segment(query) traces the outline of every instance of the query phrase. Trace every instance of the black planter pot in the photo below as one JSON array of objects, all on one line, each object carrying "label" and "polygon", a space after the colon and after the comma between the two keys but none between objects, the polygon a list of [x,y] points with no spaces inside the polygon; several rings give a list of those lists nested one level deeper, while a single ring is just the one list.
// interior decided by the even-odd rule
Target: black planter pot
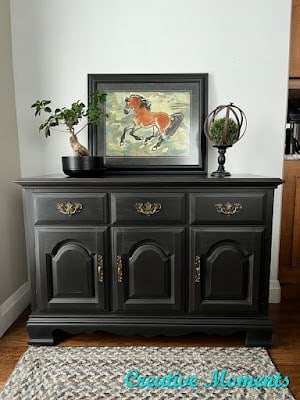
[{"label": "black planter pot", "polygon": [[95,177],[102,176],[105,169],[104,166],[103,157],[97,156],[62,156],[62,162],[63,172],[67,175],[71,177]]}]

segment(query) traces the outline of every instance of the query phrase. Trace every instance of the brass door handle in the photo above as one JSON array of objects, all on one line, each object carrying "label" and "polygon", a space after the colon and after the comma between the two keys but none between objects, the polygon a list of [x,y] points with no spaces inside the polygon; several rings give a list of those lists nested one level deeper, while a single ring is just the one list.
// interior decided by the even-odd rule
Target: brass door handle
[{"label": "brass door handle", "polygon": [[98,255],[97,260],[97,267],[98,281],[101,283],[105,282],[104,281],[104,272],[103,257],[100,255]]},{"label": "brass door handle", "polygon": [[201,261],[200,256],[197,255],[195,258],[194,265],[194,277],[195,277],[194,279],[195,283],[199,283],[200,281],[200,275]]},{"label": "brass door handle", "polygon": [[75,214],[80,212],[82,210],[83,206],[81,203],[73,203],[69,201],[65,203],[57,203],[56,206],[57,210],[61,213],[70,217]]},{"label": "brass door handle", "polygon": [[135,206],[136,210],[140,213],[147,216],[150,216],[154,214],[159,212],[162,208],[162,207],[161,203],[151,203],[147,201],[146,203],[136,203]]},{"label": "brass door handle", "polygon": [[221,213],[229,217],[230,216],[240,211],[243,207],[241,203],[233,203],[228,202],[224,203],[219,203],[215,204],[216,211],[219,213]]},{"label": "brass door handle", "polygon": [[118,283],[122,283],[123,281],[123,271],[122,258],[121,256],[117,256],[116,264],[117,270],[117,281]]}]

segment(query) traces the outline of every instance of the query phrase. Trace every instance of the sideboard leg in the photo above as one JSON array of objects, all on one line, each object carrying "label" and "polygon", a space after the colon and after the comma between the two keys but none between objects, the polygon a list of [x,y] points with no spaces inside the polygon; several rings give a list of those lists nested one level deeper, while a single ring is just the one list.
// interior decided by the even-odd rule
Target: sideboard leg
[{"label": "sideboard leg", "polygon": [[247,330],[246,343],[247,347],[256,347],[254,346],[263,347],[272,347],[272,335],[273,331],[272,328],[265,328],[263,329],[260,328],[256,329],[251,329]]},{"label": "sideboard leg", "polygon": [[28,344],[33,345],[45,345],[49,346],[54,345],[53,331],[51,327],[47,327],[33,326],[27,325],[28,332],[29,336]]}]

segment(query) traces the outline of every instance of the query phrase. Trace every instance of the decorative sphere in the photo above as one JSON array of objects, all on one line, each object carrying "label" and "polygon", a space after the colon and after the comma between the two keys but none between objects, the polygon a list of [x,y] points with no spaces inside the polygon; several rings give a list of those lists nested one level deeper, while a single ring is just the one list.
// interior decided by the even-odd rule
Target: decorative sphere
[{"label": "decorative sphere", "polygon": [[[205,120],[204,127],[204,131],[206,135],[212,143],[216,146],[230,146],[237,142],[244,134],[246,129],[247,123],[246,117],[243,111],[232,103],[227,104],[229,105],[221,105],[217,107],[209,114]],[[218,116],[223,112],[225,112],[225,116],[218,118]]]}]

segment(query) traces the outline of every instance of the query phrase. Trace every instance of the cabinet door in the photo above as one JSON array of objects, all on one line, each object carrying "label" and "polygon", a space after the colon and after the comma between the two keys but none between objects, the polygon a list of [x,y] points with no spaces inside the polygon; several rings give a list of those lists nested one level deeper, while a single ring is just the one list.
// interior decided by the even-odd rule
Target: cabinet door
[{"label": "cabinet door", "polygon": [[284,160],[284,181],[282,197],[281,233],[279,260],[279,278],[282,290],[281,293],[283,299],[300,299],[300,245],[299,247],[300,239],[300,164],[299,160]]},{"label": "cabinet door", "polygon": [[37,264],[37,295],[39,300],[40,308],[45,310],[71,310],[75,312],[90,309],[104,309],[106,305],[105,298],[105,283],[107,276],[105,242],[105,228],[80,228],[70,227],[66,228],[54,227],[37,227],[35,231],[35,245]]},{"label": "cabinet door", "polygon": [[300,34],[300,0],[293,0],[292,3],[291,26],[290,49],[290,61],[289,74],[290,78],[300,78],[300,38],[299,40]]},{"label": "cabinet door", "polygon": [[113,228],[112,232],[113,254],[112,264],[113,268],[114,306],[116,311],[131,310],[145,312],[173,311],[182,309],[183,293],[184,246],[184,228],[129,228]]},{"label": "cabinet door", "polygon": [[262,246],[264,235],[264,227],[201,227],[191,229],[191,240],[192,252],[190,286],[190,311],[222,315],[257,312],[260,289],[260,278],[262,263]]}]

